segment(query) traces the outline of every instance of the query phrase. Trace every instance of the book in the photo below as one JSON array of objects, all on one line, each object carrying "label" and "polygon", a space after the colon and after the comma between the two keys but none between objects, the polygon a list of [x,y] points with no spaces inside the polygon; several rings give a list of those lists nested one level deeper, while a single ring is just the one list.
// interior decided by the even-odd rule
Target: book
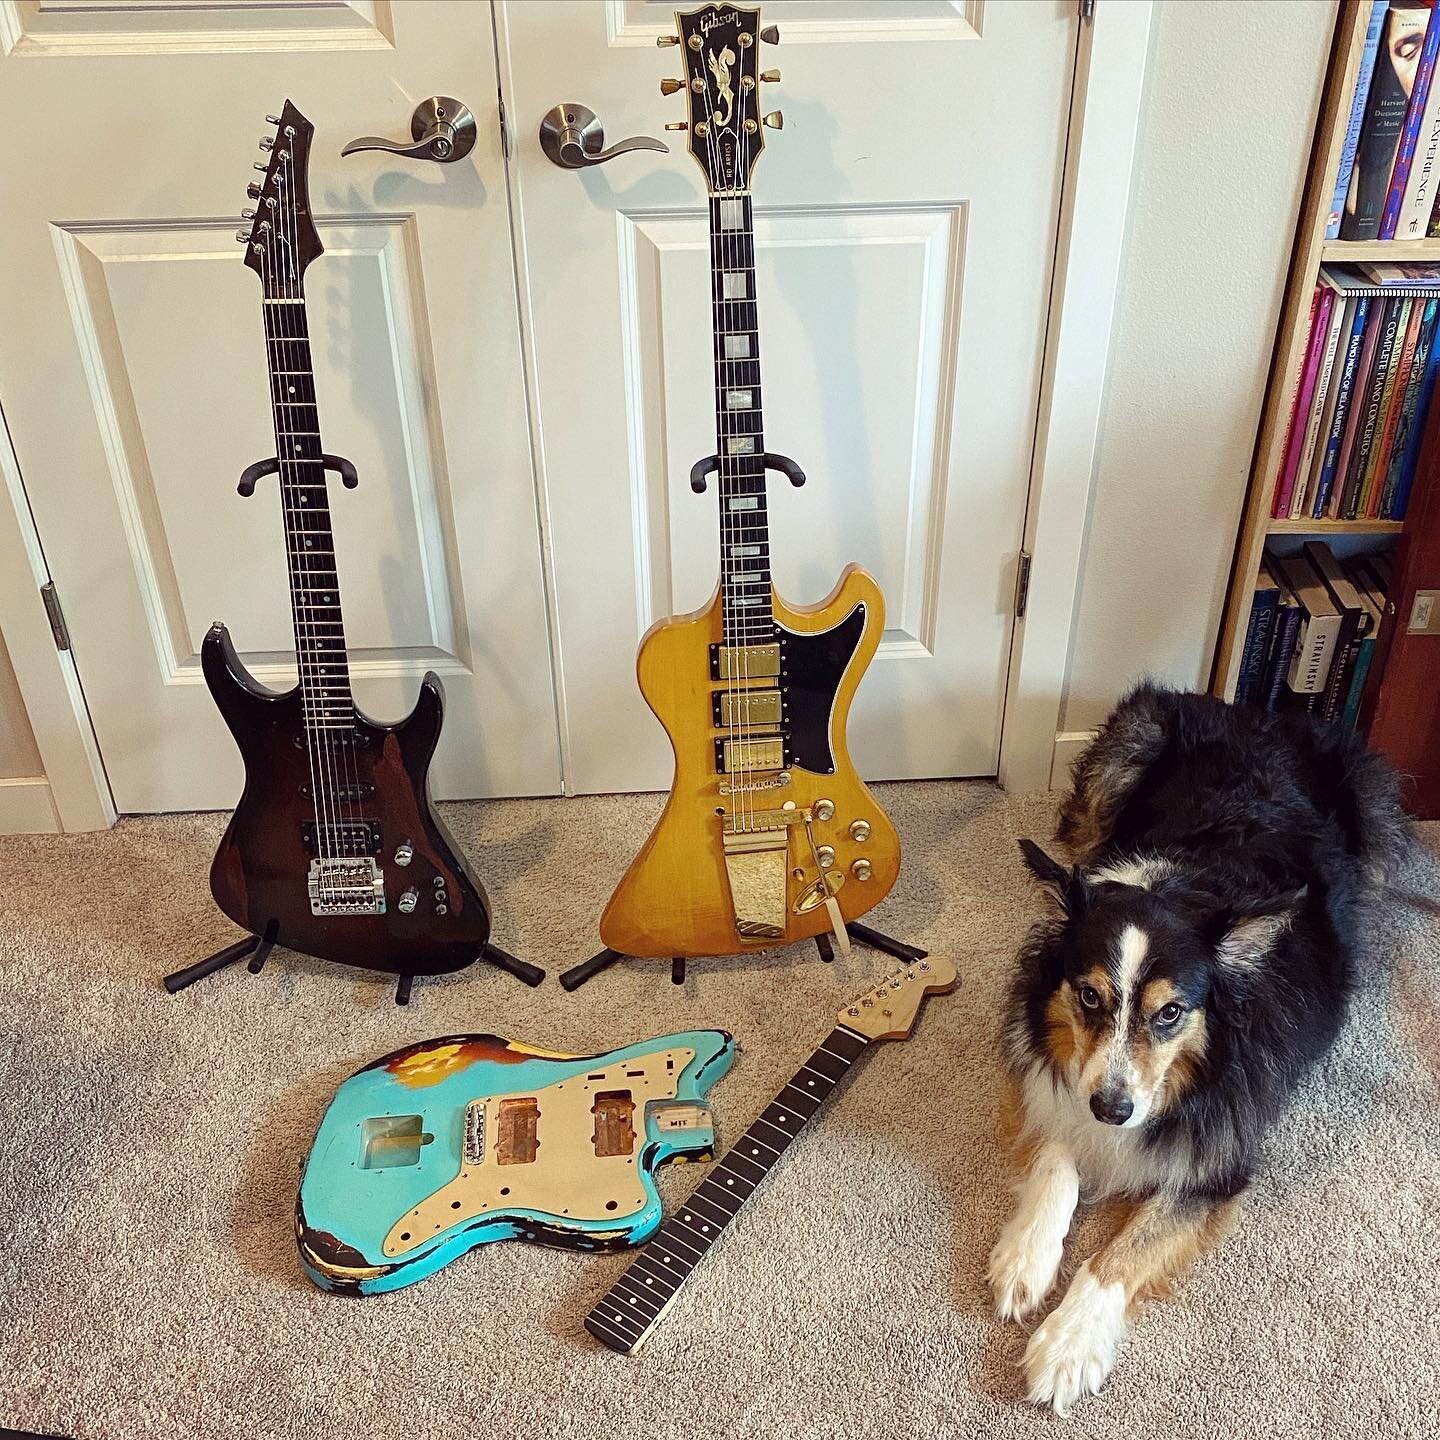
[{"label": "book", "polygon": [[1309,336],[1287,428],[1280,473],[1277,479],[1272,511],[1275,518],[1284,518],[1287,514],[1310,404],[1331,310],[1337,293],[1332,288],[1317,285],[1312,302]]},{"label": "book", "polygon": [[1395,342],[1381,395],[1377,434],[1361,483],[1356,503],[1357,515],[1368,515],[1368,506],[1375,487],[1376,471],[1388,465],[1389,449],[1393,444],[1394,426],[1397,418],[1395,409],[1396,389],[1400,386],[1402,366],[1406,366],[1408,379],[1407,346],[1412,362],[1419,317],[1424,307],[1410,298],[1401,301]]},{"label": "book", "polygon": [[1353,391],[1370,308],[1375,303],[1370,296],[1349,297],[1347,304],[1353,303],[1355,308],[1336,391],[1336,403],[1329,424],[1318,484],[1310,514],[1317,518],[1323,515],[1330,496]]},{"label": "book", "polygon": [[1425,303],[1410,373],[1400,404],[1391,456],[1375,513],[1382,518],[1388,518],[1399,479],[1404,467],[1410,432],[1415,417],[1435,330],[1438,301],[1430,300]]},{"label": "book", "polygon": [[1286,687],[1285,683],[1296,647],[1300,622],[1304,612],[1279,567],[1272,560],[1268,568],[1278,592],[1276,615],[1263,683],[1263,704],[1265,709],[1272,712],[1278,709]]},{"label": "book", "polygon": [[1356,500],[1374,442],[1378,424],[1381,398],[1396,337],[1402,300],[1388,298],[1382,307],[1382,320],[1379,337],[1366,381],[1359,428],[1337,514],[1347,520],[1355,518]]},{"label": "book", "polygon": [[1389,0],[1372,0],[1363,49],[1340,159],[1325,238],[1334,239],[1339,236],[1341,221],[1345,206],[1385,15],[1389,6]]},{"label": "book", "polygon": [[1434,74],[1437,50],[1440,46],[1440,24],[1432,7],[1426,22],[1425,34],[1409,89],[1409,98],[1391,175],[1378,238],[1388,240],[1395,238],[1402,205],[1410,176]]},{"label": "book", "polygon": [[1440,374],[1440,313],[1437,313],[1424,373],[1421,380],[1406,442],[1406,449],[1388,510],[1383,513],[1385,518],[1398,520],[1404,518],[1424,439],[1428,412]]},{"label": "book", "polygon": [[1302,554],[1272,558],[1271,564],[1286,580],[1302,611],[1294,649],[1285,679],[1285,689],[1305,702],[1302,708],[1312,708],[1323,693],[1334,655],[1342,617],[1320,577],[1311,567],[1307,558]]},{"label": "book", "polygon": [[1440,296],[1440,263],[1411,261],[1407,262],[1377,262],[1322,265],[1319,276],[1320,282],[1342,294],[1427,297]]},{"label": "book", "polygon": [[1331,393],[1334,368],[1347,312],[1352,313],[1358,298],[1336,295],[1333,303],[1314,389],[1288,512],[1292,519],[1304,515],[1307,498],[1313,495],[1312,476],[1316,468],[1315,459]]},{"label": "book", "polygon": [[1324,584],[1331,600],[1341,614],[1341,626],[1337,635],[1334,659],[1317,709],[1322,722],[1333,723],[1341,718],[1348,696],[1361,641],[1371,628],[1371,617],[1353,583],[1345,573],[1328,545],[1319,541],[1307,541],[1303,548],[1305,556]]},{"label": "book", "polygon": [[1363,423],[1366,390],[1387,304],[1377,299],[1370,309],[1347,417],[1330,498],[1324,513],[1328,515],[1336,514],[1352,459],[1357,435]]},{"label": "book", "polygon": [[1262,563],[1255,585],[1235,696],[1235,704],[1249,703],[1262,696],[1261,690],[1279,599],[1279,591],[1266,567]]},{"label": "book", "polygon": [[1383,615],[1384,598],[1373,591],[1364,568],[1349,562],[1342,562],[1345,572],[1355,586],[1370,617],[1370,625],[1360,641],[1349,691],[1341,716],[1341,727],[1352,730],[1357,726],[1359,713]]},{"label": "book", "polygon": [[1407,52],[1413,48],[1416,37],[1429,25],[1429,9],[1392,4],[1385,16],[1340,229],[1341,240],[1375,240],[1378,236],[1402,131],[1405,125],[1413,73],[1409,69]]}]

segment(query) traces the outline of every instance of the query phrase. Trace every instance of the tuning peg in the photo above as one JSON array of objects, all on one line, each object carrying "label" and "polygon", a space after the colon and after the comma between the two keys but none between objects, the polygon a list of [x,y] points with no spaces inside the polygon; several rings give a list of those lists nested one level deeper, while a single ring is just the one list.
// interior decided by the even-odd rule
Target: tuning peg
[{"label": "tuning peg", "polygon": [[784,127],[783,113],[777,110],[764,115],[762,118],[762,122],[766,127],[780,130]]},{"label": "tuning peg", "polygon": [[267,151],[273,148],[274,142],[274,137],[262,137],[259,141],[259,147]]},{"label": "tuning peg", "polygon": [[250,182],[246,188],[247,196],[252,199],[256,199],[260,198],[262,191],[261,186],[255,182]]},{"label": "tuning peg", "polygon": [[242,228],[236,231],[235,238],[237,242],[247,242],[250,237],[250,230]]},{"label": "tuning peg", "polygon": [[256,214],[256,210],[252,207],[246,207],[240,213],[240,218],[245,221],[253,220]]},{"label": "tuning peg", "polygon": [[759,33],[760,39],[764,42],[770,44],[776,44],[780,43],[779,31],[777,26],[772,25],[762,28]]},{"label": "tuning peg", "polygon": [[656,43],[658,47],[663,48],[671,46],[677,46],[681,43],[678,35],[661,35],[656,37]]},{"label": "tuning peg", "polygon": [[683,90],[686,82],[678,79],[661,79],[660,84],[660,89],[662,96],[668,96]]},{"label": "tuning peg", "polygon": [[684,121],[678,122],[669,122],[664,125],[664,129],[668,131],[686,131],[689,127],[688,122]]},{"label": "tuning peg", "polygon": [[781,72],[777,69],[770,69],[761,72],[759,76],[760,81],[766,83],[773,83],[781,81]]},{"label": "tuning peg", "polygon": [[264,172],[268,171],[268,165],[263,162],[253,162],[252,168],[258,171]]},{"label": "tuning peg", "polygon": [[280,124],[280,117],[267,114],[266,119],[267,123],[277,126]]}]

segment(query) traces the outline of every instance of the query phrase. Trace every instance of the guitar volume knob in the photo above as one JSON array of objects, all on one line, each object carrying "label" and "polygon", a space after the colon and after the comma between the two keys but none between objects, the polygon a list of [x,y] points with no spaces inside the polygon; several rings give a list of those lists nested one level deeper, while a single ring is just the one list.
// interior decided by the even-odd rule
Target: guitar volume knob
[{"label": "guitar volume knob", "polygon": [[828,821],[833,818],[835,811],[835,806],[833,801],[827,798],[821,798],[816,801],[813,808],[815,818],[820,821]]},{"label": "guitar volume knob", "polygon": [[410,865],[414,857],[414,849],[411,841],[406,839],[397,846],[394,856],[394,861],[396,865],[403,867]]},{"label": "guitar volume knob", "polygon": [[418,890],[412,887],[405,890],[397,902],[397,908],[401,913],[409,914],[414,911],[418,902]]},{"label": "guitar volume knob", "polygon": [[849,833],[854,840],[862,843],[869,838],[871,831],[871,825],[866,819],[856,819],[849,827]]},{"label": "guitar volume knob", "polygon": [[835,851],[833,847],[826,845],[817,848],[817,857],[821,869],[829,869],[834,865],[835,857]]},{"label": "guitar volume knob", "polygon": [[869,860],[862,857],[853,862],[850,870],[857,881],[868,881],[872,874],[872,867]]}]

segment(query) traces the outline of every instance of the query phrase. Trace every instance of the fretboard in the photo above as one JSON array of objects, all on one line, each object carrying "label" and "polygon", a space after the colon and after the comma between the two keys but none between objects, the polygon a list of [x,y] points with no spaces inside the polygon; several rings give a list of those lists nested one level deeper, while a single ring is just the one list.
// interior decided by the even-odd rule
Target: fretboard
[{"label": "fretboard", "polygon": [[721,573],[725,639],[730,646],[766,642],[773,636],[769,539],[764,458],[765,447],[760,373],[751,198],[745,194],[710,198],[715,391],[721,542]]},{"label": "fretboard", "polygon": [[[263,304],[277,457],[280,461],[279,484],[285,523],[290,590],[302,697],[307,729],[348,733],[354,729],[354,713],[320,435],[304,293],[272,295],[269,284]],[[299,286],[276,287],[293,293]]]},{"label": "fretboard", "polygon": [[715,1166],[678,1212],[665,1222],[585,1320],[586,1329],[609,1348],[628,1354],[638,1349],[689,1276],[869,1043],[849,1028],[837,1027],[761,1115]]}]

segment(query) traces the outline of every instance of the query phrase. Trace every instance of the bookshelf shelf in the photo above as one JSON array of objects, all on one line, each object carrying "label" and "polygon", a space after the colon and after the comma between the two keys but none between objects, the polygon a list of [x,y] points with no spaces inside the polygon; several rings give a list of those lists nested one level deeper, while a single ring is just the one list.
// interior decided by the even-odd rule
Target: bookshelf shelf
[{"label": "bookshelf shelf", "polygon": [[1440,240],[1345,241],[1325,239],[1334,187],[1371,10],[1370,0],[1341,0],[1336,9],[1335,36],[1300,207],[1265,398],[1210,679],[1211,693],[1232,699],[1239,679],[1253,593],[1268,538],[1283,536],[1301,538],[1374,537],[1376,548],[1389,544],[1405,530],[1404,520],[1274,519],[1270,513],[1276,479],[1285,455],[1291,406],[1310,337],[1310,306],[1322,262],[1423,260],[1440,263]]},{"label": "bookshelf shelf", "polygon": [[1325,242],[1321,248],[1321,260],[1333,262],[1378,261],[1402,262],[1407,260],[1440,261],[1440,238],[1431,239],[1378,241],[1346,241],[1334,240]]},{"label": "bookshelf shelf", "polygon": [[1267,534],[1313,535],[1336,534],[1367,535],[1399,534],[1404,525],[1404,521],[1370,519],[1349,521],[1336,519],[1271,519],[1265,527]]}]

